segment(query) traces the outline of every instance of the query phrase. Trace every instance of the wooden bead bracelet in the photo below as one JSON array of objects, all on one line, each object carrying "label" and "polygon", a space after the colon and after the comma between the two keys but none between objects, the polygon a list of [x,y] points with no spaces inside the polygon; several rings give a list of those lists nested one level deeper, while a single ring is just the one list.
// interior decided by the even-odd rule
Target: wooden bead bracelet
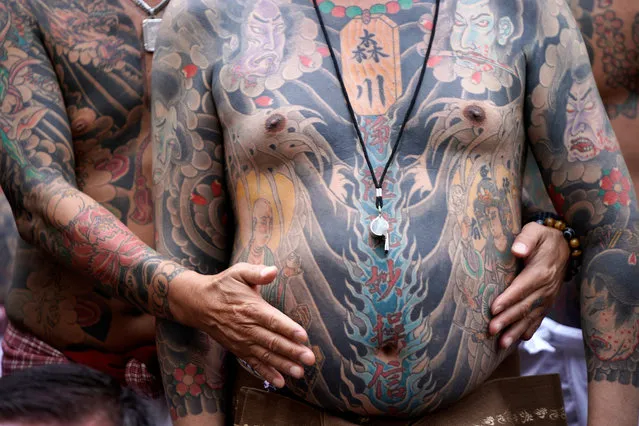
[{"label": "wooden bead bracelet", "polygon": [[571,280],[579,271],[581,264],[583,251],[582,251],[580,241],[574,229],[568,226],[566,222],[553,213],[545,212],[536,215],[530,220],[539,224],[556,229],[561,231],[569,246],[571,252],[569,269],[567,271],[566,281]]}]

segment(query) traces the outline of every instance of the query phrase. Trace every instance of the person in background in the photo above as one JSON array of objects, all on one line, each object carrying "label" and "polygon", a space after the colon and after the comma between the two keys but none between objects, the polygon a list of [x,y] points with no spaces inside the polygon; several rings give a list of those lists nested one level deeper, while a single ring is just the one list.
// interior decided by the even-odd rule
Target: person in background
[{"label": "person in background", "polygon": [[[259,298],[249,287],[270,282],[269,269],[259,265],[236,269],[220,281],[211,277],[213,269],[185,276],[183,266],[154,252],[151,180],[149,86],[152,52],[151,35],[168,1],[111,0],[98,3],[92,0],[22,0],[0,3],[0,184],[9,202],[21,237],[12,284],[5,299],[9,324],[2,343],[4,375],[41,363],[79,362],[103,370],[147,395],[158,395],[162,390],[153,374],[158,363],[155,354],[155,317],[169,317],[216,335],[221,323],[229,323],[229,310],[238,307],[224,299],[226,290],[245,295],[252,307],[233,332],[219,337],[230,349],[244,354],[267,376],[279,375],[272,365],[260,357],[265,347],[287,359],[287,367],[313,362],[313,354],[301,344],[305,339],[304,329]],[[175,284],[168,290],[167,282],[176,278]]]},{"label": "person in background", "polygon": [[0,426],[159,426],[158,421],[151,410],[151,405],[145,399],[126,387],[122,387],[115,379],[106,374],[78,364],[39,366],[0,378]]},{"label": "person in background", "polygon": [[[639,184],[639,143],[636,138],[639,131],[639,2],[635,0],[567,0],[579,26],[589,54],[596,83],[628,167],[635,189]],[[574,280],[563,287],[556,302],[534,337],[520,346],[522,374],[535,374],[556,372],[561,374],[568,421],[570,425],[585,426],[587,422],[588,403],[587,398],[587,372],[580,318],[578,282]],[[567,105],[573,117],[571,131],[576,137],[573,146],[574,155],[595,156],[602,147],[595,138],[580,137],[587,133],[593,133],[587,125],[588,105],[574,102]],[[529,210],[553,211],[552,203],[538,173],[538,166],[529,160],[524,185]],[[635,263],[638,253],[632,253],[628,263]],[[556,193],[550,191],[551,196],[558,197]]]},{"label": "person in background", "polygon": [[[13,264],[17,242],[17,232],[11,210],[6,198],[0,188],[0,341],[1,341],[8,323],[5,306],[6,296],[12,279],[13,271]],[[2,349],[0,344],[0,359],[2,359]],[[2,376],[2,368],[0,363],[0,376]]]}]

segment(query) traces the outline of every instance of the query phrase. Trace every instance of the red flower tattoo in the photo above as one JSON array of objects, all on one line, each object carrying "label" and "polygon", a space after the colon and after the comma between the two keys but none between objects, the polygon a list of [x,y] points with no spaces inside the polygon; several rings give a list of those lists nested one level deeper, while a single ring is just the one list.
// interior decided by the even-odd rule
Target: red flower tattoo
[{"label": "red flower tattoo", "polygon": [[202,369],[191,363],[189,363],[183,368],[176,368],[173,374],[173,377],[176,382],[176,392],[181,396],[187,395],[193,397],[199,397],[203,390],[203,386],[206,380]]},{"label": "red flower tattoo", "polygon": [[630,206],[630,195],[629,197],[630,185],[629,180],[617,167],[610,170],[604,170],[604,175],[600,182],[600,195],[603,196],[603,203],[607,206],[614,206],[618,208],[622,206]]}]

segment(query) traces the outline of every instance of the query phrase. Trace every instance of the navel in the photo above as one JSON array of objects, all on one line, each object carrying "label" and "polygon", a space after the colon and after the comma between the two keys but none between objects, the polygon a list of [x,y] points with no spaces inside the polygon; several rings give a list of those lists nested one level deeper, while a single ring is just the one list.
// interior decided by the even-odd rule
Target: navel
[{"label": "navel", "polygon": [[398,360],[399,353],[399,349],[396,343],[392,342],[387,342],[378,349],[376,354],[379,359],[385,362],[389,362]]}]

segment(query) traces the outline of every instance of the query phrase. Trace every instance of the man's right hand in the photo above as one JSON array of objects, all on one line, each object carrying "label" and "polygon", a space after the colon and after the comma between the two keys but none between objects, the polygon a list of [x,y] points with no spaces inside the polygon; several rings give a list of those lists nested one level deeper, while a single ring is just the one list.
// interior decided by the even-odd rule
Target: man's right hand
[{"label": "man's right hand", "polygon": [[245,361],[274,386],[281,387],[285,385],[282,373],[299,379],[304,375],[303,365],[311,365],[315,363],[315,355],[305,344],[308,340],[307,333],[300,325],[265,301],[260,295],[258,286],[270,284],[276,277],[278,268],[244,263],[239,263],[216,275],[207,276],[191,271],[183,272],[171,282],[169,292],[170,305],[175,321],[204,331],[226,349]]}]

